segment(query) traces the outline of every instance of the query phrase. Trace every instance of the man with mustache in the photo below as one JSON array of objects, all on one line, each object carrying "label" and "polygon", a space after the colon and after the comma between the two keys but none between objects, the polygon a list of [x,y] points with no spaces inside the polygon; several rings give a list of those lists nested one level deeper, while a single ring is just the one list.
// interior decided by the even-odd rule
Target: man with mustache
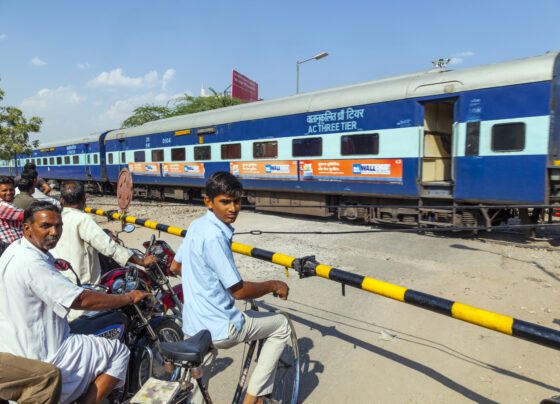
[{"label": "man with mustache", "polygon": [[70,334],[70,330],[66,317],[70,309],[93,310],[108,310],[139,302],[147,296],[146,292],[136,290],[125,294],[105,294],[83,289],[73,284],[55,269],[53,256],[49,252],[57,243],[62,233],[62,221],[59,209],[48,202],[40,201],[31,205],[24,213],[23,237],[10,245],[0,259],[0,336],[0,352],[48,362],[60,369],[62,380],[61,402],[65,404],[78,400],[83,403],[100,403],[118,384],[123,382],[126,375],[129,355],[128,348],[118,341],[87,335]]}]

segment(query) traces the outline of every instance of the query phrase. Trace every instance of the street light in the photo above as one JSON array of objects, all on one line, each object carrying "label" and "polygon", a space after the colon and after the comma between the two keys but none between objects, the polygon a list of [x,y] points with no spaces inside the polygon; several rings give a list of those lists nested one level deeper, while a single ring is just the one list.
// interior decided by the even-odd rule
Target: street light
[{"label": "street light", "polygon": [[328,54],[327,52],[322,52],[308,59],[301,61],[297,61],[296,64],[296,94],[300,93],[299,92],[299,65],[312,60],[319,60],[329,55]]}]

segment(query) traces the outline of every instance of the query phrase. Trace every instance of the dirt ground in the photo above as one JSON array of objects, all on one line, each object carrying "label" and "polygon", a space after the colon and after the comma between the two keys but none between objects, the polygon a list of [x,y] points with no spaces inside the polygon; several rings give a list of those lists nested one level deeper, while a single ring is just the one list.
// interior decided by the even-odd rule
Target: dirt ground
[{"label": "dirt ground", "polygon": [[[251,280],[282,279],[290,285],[290,298],[285,303],[271,296],[260,300],[270,307],[282,309],[290,314],[298,334],[302,364],[301,403],[463,403],[470,402],[537,403],[544,398],[560,394],[560,360],[558,351],[356,289],[347,288],[345,298],[341,294],[340,284],[320,278],[299,279],[294,273],[286,279],[283,267],[236,254],[236,261],[244,279]],[[379,233],[324,235],[237,235],[235,241],[297,257],[315,254],[319,262],[378,279],[557,329],[560,323],[560,253],[554,250],[521,248],[497,242],[467,237],[444,235],[422,235],[389,231]],[[331,221],[248,212],[243,211],[235,225],[237,233],[253,230],[300,231],[336,231],[365,230],[369,227]],[[217,404],[230,402],[239,375],[241,347],[219,353],[209,391]],[[133,202],[129,214],[185,228],[205,211],[201,208],[149,202]],[[128,246],[140,248],[153,231],[139,227],[134,233],[122,236]],[[88,206],[104,209],[114,209],[115,198],[91,197]],[[175,248],[179,248],[182,238],[161,234]],[[118,222],[104,225],[117,229]]]}]

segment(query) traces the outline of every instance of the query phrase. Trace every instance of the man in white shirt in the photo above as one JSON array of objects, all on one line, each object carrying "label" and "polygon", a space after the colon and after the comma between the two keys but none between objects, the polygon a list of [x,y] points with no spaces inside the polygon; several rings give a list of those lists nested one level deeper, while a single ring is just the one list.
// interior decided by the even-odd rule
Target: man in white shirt
[{"label": "man in white shirt", "polygon": [[86,403],[99,402],[124,379],[126,375],[129,353],[128,348],[118,341],[87,335],[72,335],[66,318],[69,308],[87,310],[107,310],[138,302],[147,296],[146,292],[136,290],[122,295],[105,294],[83,289],[71,283],[53,267],[54,257],[47,251],[56,245],[62,232],[62,221],[59,209],[48,202],[36,202],[24,212],[23,237],[10,245],[0,259],[0,351],[15,355],[50,363],[60,369],[62,378],[62,404],[69,403],[79,399]]},{"label": "man in white shirt", "polygon": [[[86,204],[86,195],[82,185],[73,181],[65,182],[61,190],[61,202],[63,207],[62,216],[64,227],[64,232],[57,245],[52,251],[54,256],[69,261],[76,272],[82,284],[99,284],[101,276],[101,267],[99,259],[99,253],[114,259],[119,265],[123,266],[128,262],[147,267],[156,261],[155,257],[149,256],[142,259],[134,255],[132,251],[118,244],[108,235],[102,229],[89,214],[82,212]],[[68,275],[71,280],[73,275]]]}]

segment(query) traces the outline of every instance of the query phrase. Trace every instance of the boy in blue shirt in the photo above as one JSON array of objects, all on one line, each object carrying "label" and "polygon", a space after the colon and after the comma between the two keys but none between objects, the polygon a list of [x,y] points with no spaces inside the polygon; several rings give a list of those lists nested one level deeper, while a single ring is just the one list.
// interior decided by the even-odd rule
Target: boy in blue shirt
[{"label": "boy in blue shirt", "polygon": [[[249,381],[244,404],[257,404],[271,402],[265,396],[272,392],[276,367],[283,350],[290,337],[290,329],[286,317],[277,313],[251,311],[241,312],[235,306],[235,300],[255,299],[271,293],[284,300],[288,298],[289,288],[285,282],[274,280],[262,282],[249,282],[242,279],[236,267],[231,249],[232,238],[234,231],[232,226],[239,213],[243,187],[237,178],[228,172],[216,172],[207,181],[204,202],[208,210],[205,216],[192,222],[185,238],[172,264],[172,269],[182,276],[184,296],[183,327],[185,334],[191,336],[204,329],[210,330],[215,348],[228,349],[242,342],[265,339],[258,363]],[[207,387],[210,374],[208,365],[212,363],[216,355],[215,349],[205,360],[206,371],[203,382]],[[203,397],[199,390],[195,389],[191,402],[196,403],[203,403]]]}]

